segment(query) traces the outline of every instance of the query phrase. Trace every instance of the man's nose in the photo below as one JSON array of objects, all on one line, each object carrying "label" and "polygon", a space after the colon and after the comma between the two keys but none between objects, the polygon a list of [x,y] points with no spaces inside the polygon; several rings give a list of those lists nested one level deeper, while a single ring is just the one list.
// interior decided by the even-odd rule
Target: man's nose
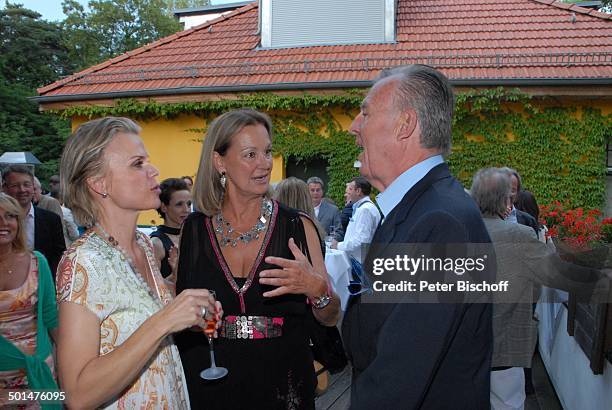
[{"label": "man's nose", "polygon": [[361,111],[355,118],[351,124],[349,131],[352,134],[357,138],[359,134],[360,129],[363,118]]}]

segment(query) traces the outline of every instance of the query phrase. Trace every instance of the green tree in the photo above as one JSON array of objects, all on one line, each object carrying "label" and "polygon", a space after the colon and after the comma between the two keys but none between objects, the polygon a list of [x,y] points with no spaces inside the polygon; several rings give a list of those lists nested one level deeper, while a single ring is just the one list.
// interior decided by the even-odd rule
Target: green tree
[{"label": "green tree", "polygon": [[64,76],[72,72],[73,67],[69,60],[68,51],[62,44],[62,33],[57,25],[40,19],[41,15],[34,11],[23,8],[20,4],[6,3],[5,8],[0,11],[0,69],[5,80],[9,83],[18,83],[25,87],[36,88],[54,81],[60,76]]},{"label": "green tree", "polygon": [[65,0],[62,4],[64,13],[66,17],[62,24],[65,34],[65,43],[70,50],[72,59],[77,62],[78,69],[83,69],[177,32],[181,29],[180,23],[172,16],[167,0],[90,0],[87,10],[75,0]]},{"label": "green tree", "polygon": [[70,131],[68,122],[57,117],[40,113],[36,104],[27,98],[36,95],[35,88],[50,83],[71,72],[73,66],[69,63],[67,50],[62,46],[60,26],[40,19],[40,15],[17,4],[7,3],[4,9],[0,10],[0,154],[6,151],[31,151],[44,163],[35,171],[43,180],[57,171],[57,165],[65,139]]},{"label": "green tree", "polygon": [[206,6],[210,4],[210,0],[166,0],[167,5],[170,10],[188,8]]}]

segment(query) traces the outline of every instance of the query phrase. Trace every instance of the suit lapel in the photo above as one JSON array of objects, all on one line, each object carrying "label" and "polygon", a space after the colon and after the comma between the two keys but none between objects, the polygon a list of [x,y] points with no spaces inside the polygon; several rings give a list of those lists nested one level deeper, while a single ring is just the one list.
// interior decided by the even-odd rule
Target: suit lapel
[{"label": "suit lapel", "polygon": [[[450,172],[446,163],[443,163],[436,166],[406,193],[400,202],[390,213],[385,220],[376,231],[374,236],[372,242],[377,244],[376,251],[378,253],[384,252],[387,246],[392,243],[396,236],[396,230],[397,226],[406,220],[411,210],[422,194],[434,184],[438,180],[450,177]],[[368,253],[367,258],[373,257]]]},{"label": "suit lapel", "polygon": [[34,245],[35,249],[41,248],[40,247],[40,233],[43,226],[39,210],[36,206],[32,205],[34,208],[34,221],[35,219],[34,228]]}]

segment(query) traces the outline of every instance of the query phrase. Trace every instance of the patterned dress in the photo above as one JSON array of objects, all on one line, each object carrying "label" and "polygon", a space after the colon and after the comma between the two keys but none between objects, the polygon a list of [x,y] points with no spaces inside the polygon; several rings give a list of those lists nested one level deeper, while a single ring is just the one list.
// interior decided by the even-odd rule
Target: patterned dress
[{"label": "patterned dress", "polygon": [[[29,273],[24,283],[18,288],[4,291],[0,291],[0,334],[27,355],[33,355],[36,349],[37,329],[37,311],[39,278],[38,259],[32,252]],[[28,389],[28,382],[25,367],[17,370],[5,371],[0,371],[0,390],[9,389]],[[45,361],[55,378],[55,371],[53,355],[49,355]],[[38,403],[34,402],[25,406],[19,408],[36,409],[40,408]],[[0,399],[0,408],[4,404]]]},{"label": "patterned dress", "polygon": [[[58,303],[70,302],[82,305],[95,314],[100,320],[100,355],[107,355],[127,340],[145,320],[158,311],[172,299],[172,292],[166,285],[160,274],[155,261],[151,242],[144,234],[137,232],[138,244],[143,248],[156,285],[152,292],[143,280],[134,272],[121,252],[109,244],[94,231],[90,231],[75,241],[65,254],[59,266],[57,279]],[[132,384],[125,388],[121,395],[109,401],[102,407],[116,409],[189,409],[189,401],[180,357],[171,337],[166,337],[139,376]]]}]

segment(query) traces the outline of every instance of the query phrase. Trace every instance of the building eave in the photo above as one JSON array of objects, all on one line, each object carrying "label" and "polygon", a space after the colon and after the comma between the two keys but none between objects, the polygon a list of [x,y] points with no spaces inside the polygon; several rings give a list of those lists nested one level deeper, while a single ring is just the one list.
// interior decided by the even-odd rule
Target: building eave
[{"label": "building eave", "polygon": [[[372,81],[330,81],[328,82],[287,83],[202,87],[189,87],[158,89],[136,90],[113,92],[41,96],[30,97],[31,100],[43,105],[53,103],[103,100],[127,98],[139,98],[204,94],[220,94],[239,93],[320,90],[339,89],[367,88],[372,85]],[[451,84],[456,87],[495,87],[499,86],[510,87],[550,87],[572,89],[571,95],[581,95],[576,92],[576,87],[593,86],[610,86],[610,90],[603,92],[605,96],[612,97],[612,78],[554,78],[540,79],[519,78],[515,79],[450,79]],[[583,96],[593,96],[593,91],[585,88]],[[559,95],[558,91],[551,94]]]}]

